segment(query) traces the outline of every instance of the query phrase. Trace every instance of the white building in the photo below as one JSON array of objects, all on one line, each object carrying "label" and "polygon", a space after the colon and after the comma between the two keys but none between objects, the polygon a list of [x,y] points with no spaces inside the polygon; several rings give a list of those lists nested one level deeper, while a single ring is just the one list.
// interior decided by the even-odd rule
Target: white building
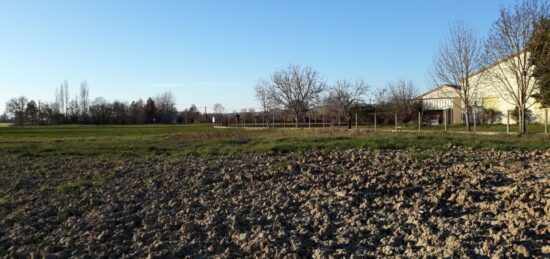
[{"label": "white building", "polygon": [[[472,110],[477,110],[476,117],[478,122],[482,122],[483,117],[487,123],[507,123],[508,118],[508,114],[512,115],[516,105],[514,99],[520,94],[517,88],[515,69],[510,69],[511,66],[515,66],[517,62],[521,62],[520,58],[526,58],[527,53],[524,52],[513,58],[504,60],[486,68],[470,77],[471,82],[479,80],[480,83],[474,97],[474,106]],[[464,123],[465,119],[464,112],[464,106],[458,93],[458,86],[444,85],[438,87],[419,96],[423,103],[423,109],[428,113],[439,114],[443,117],[443,112],[447,110],[448,122],[452,124],[459,124]],[[538,103],[534,97],[530,96],[527,102],[528,123],[544,123],[545,119],[545,109]],[[533,94],[538,91],[534,82],[534,80],[530,80],[527,92]],[[513,116],[509,116],[510,122],[513,124],[517,123]]]},{"label": "white building", "polygon": [[437,87],[434,89],[423,94],[418,97],[422,100],[422,106],[424,117],[430,120],[437,120],[442,124],[446,118],[448,124],[460,124],[463,120],[462,115],[463,111],[462,106],[462,102],[457,92],[457,87],[450,85],[443,85]]}]

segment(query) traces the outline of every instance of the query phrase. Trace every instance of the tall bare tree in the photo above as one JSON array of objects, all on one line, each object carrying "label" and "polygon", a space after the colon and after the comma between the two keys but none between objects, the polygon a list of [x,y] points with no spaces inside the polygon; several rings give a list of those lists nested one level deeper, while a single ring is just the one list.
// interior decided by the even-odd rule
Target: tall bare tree
[{"label": "tall bare tree", "polygon": [[61,114],[64,110],[64,96],[62,83],[59,88],[60,89],[56,89],[55,93],[56,97],[56,104],[57,112]]},{"label": "tall bare tree", "polygon": [[66,80],[64,80],[63,85],[63,89],[64,96],[63,98],[64,102],[65,112],[64,110],[66,116],[67,116],[69,108],[69,88],[68,81]]},{"label": "tall bare tree", "polygon": [[90,102],[89,97],[89,88],[87,82],[85,80],[81,82],[80,87],[80,111],[83,123],[87,121],[89,106]]},{"label": "tall bare tree", "polygon": [[475,103],[479,87],[482,82],[483,75],[479,74],[473,78],[474,73],[481,73],[484,64],[482,58],[483,52],[482,43],[475,34],[472,28],[464,24],[464,22],[459,20],[451,25],[449,38],[441,42],[440,46],[433,58],[433,67],[430,73],[436,85],[449,85],[456,86],[452,88],[459,98],[461,103],[457,104],[464,107],[466,126],[469,132],[471,130],[470,121],[471,108]]},{"label": "tall bare tree", "polygon": [[259,103],[261,108],[262,112],[263,121],[267,123],[267,127],[269,127],[269,113],[273,108],[273,102],[269,94],[269,81],[261,79],[259,79],[255,87],[255,97]]},{"label": "tall bare tree", "polygon": [[398,120],[405,122],[410,120],[414,114],[417,108],[417,102],[416,98],[418,94],[418,90],[412,81],[399,80],[395,82],[390,82],[387,87],[387,103],[389,110],[398,116]]},{"label": "tall bare tree", "polygon": [[326,86],[325,82],[321,78],[319,73],[310,67],[302,67],[298,65],[289,65],[287,68],[274,72],[271,77],[271,83],[269,89],[269,94],[270,98],[276,105],[281,106],[290,111],[296,119],[296,127],[298,127],[298,118],[314,106],[315,102],[319,100],[320,94],[325,90]]},{"label": "tall bare tree", "polygon": [[218,117],[218,120],[220,124],[222,123],[221,119],[220,119],[223,114],[225,110],[225,108],[222,104],[218,103],[216,103],[215,105],[214,103],[213,109],[215,113]]},{"label": "tall bare tree", "polygon": [[548,1],[526,0],[525,1],[516,3],[513,8],[501,8],[498,20],[492,26],[486,45],[486,56],[488,61],[492,63],[496,72],[489,75],[497,88],[496,91],[509,103],[515,105],[518,109],[519,132],[524,134],[527,130],[526,123],[526,111],[530,106],[529,101],[538,90],[538,80],[533,76],[534,66],[533,60],[529,58],[530,54],[526,51],[529,41],[532,37],[535,25],[540,21],[549,15]]},{"label": "tall bare tree", "polygon": [[347,119],[348,129],[351,129],[352,125],[352,115],[351,108],[355,105],[359,103],[363,102],[363,98],[368,91],[368,87],[366,83],[362,78],[353,83],[347,80],[338,80],[335,84],[330,90],[329,95],[327,99],[328,103],[334,104]]}]

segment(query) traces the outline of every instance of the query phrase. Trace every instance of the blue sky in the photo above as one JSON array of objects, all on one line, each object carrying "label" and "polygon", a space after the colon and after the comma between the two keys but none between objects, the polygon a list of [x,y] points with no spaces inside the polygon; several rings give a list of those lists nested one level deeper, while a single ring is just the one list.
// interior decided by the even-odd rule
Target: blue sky
[{"label": "blue sky", "polygon": [[330,83],[336,80],[363,78],[373,88],[382,87],[392,80],[403,79],[412,80],[422,91],[433,87],[427,73],[434,52],[442,39],[447,35],[449,23],[460,18],[473,27],[483,37],[497,17],[499,6],[509,6],[513,1],[495,0],[475,0],[313,1],[106,1],[51,1],[1,0],[0,5],[0,113],[4,111],[4,102],[11,97],[24,95],[31,99],[53,101],[55,88],[68,79],[72,96],[77,93],[80,81],[87,80],[92,98],[102,96],[109,100],[133,100],[171,91],[176,96],[178,108],[182,109],[194,104],[211,108],[215,102],[222,103],[228,111],[257,106],[253,96],[254,83],[261,77],[267,78],[274,71],[291,63],[312,66]]}]

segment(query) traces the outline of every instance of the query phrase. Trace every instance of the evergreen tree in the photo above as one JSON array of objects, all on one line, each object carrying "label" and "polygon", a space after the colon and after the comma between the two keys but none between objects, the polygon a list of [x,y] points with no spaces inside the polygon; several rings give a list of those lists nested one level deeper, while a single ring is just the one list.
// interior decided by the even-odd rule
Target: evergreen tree
[{"label": "evergreen tree", "polygon": [[528,50],[531,54],[531,57],[535,66],[533,75],[538,79],[539,86],[539,92],[535,96],[539,102],[541,102],[543,106],[550,107],[550,19],[544,19],[538,22],[528,45]]}]

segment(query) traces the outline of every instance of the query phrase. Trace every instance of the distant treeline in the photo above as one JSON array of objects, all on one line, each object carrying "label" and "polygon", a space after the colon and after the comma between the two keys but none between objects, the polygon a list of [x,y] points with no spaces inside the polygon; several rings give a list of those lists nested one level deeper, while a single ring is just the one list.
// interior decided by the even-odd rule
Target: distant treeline
[{"label": "distant treeline", "polygon": [[80,85],[80,93],[70,100],[68,82],[64,81],[61,85],[55,92],[56,101],[50,102],[30,100],[23,96],[10,99],[6,104],[5,114],[0,117],[0,121],[11,122],[17,125],[45,125],[68,124],[141,124],[164,123],[176,123],[181,122],[192,123],[197,121],[200,116],[200,114],[195,104],[181,112],[177,112],[175,97],[171,92],[167,92],[154,97],[148,97],[145,102],[141,99],[127,103],[129,102],[114,100],[116,101],[109,102],[102,97],[98,97],[92,100],[89,97],[89,88],[85,80]]}]

